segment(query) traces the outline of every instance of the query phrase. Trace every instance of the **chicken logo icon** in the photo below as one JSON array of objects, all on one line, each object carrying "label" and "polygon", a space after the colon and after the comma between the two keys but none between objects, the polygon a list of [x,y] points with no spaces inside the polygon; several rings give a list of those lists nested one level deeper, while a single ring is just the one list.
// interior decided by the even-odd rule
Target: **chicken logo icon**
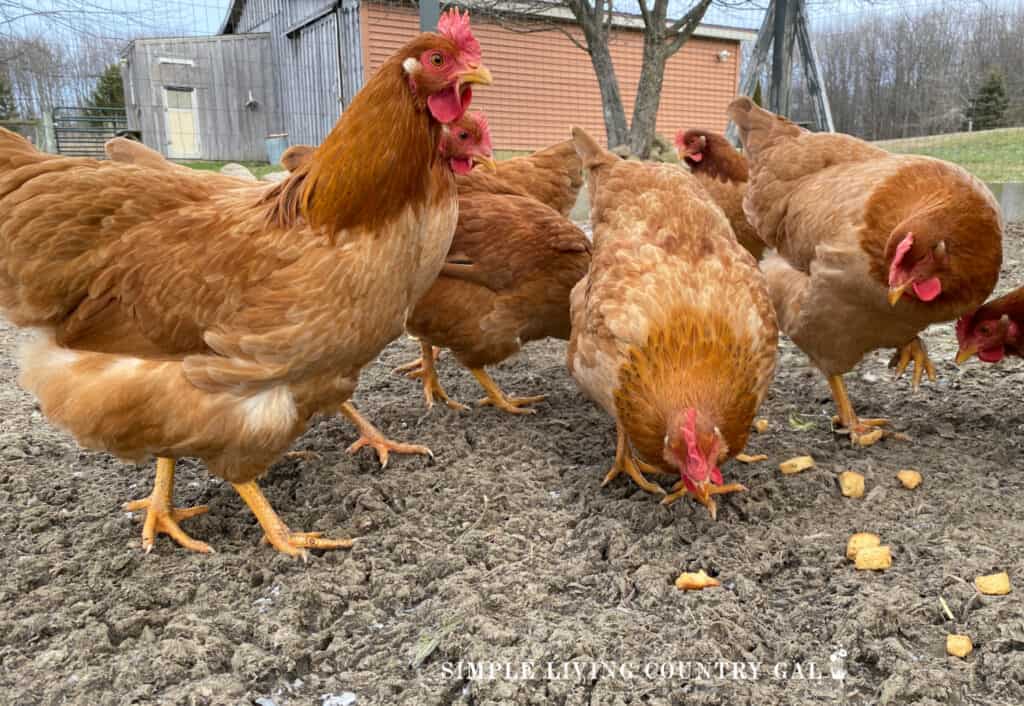
[{"label": "chicken logo icon", "polygon": [[841,648],[832,653],[829,658],[830,666],[830,672],[832,680],[845,680],[847,673],[845,666],[845,659],[848,653],[845,649]]}]

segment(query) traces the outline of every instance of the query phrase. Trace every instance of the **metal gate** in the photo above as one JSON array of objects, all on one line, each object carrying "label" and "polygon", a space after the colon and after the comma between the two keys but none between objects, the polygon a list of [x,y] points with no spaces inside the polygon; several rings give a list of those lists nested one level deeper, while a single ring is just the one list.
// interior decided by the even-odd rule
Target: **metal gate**
[{"label": "metal gate", "polygon": [[104,108],[54,107],[53,112],[53,123],[57,150],[59,154],[71,156],[85,156],[99,158],[105,158],[104,143],[128,127],[124,108]]}]

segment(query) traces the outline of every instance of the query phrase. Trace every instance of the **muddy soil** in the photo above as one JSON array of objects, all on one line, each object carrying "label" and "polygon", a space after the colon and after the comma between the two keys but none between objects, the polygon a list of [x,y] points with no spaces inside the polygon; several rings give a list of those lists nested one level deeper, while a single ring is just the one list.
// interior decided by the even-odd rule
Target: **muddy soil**
[{"label": "muddy soil", "polygon": [[[721,501],[717,523],[686,500],[666,509],[623,479],[600,488],[614,449],[613,423],[579,393],[563,366],[564,342],[539,343],[493,372],[510,393],[550,395],[534,416],[512,418],[487,407],[460,414],[439,407],[427,413],[415,384],[389,372],[416,354],[412,342],[398,341],[366,373],[355,402],[391,436],[430,445],[437,460],[397,456],[383,472],[370,452],[344,453],[356,435],[340,418],[319,419],[295,446],[320,457],[280,461],[262,482],[268,497],[292,528],[360,538],[353,550],[315,555],[304,565],[262,546],[256,522],[232,489],[191,460],[178,464],[177,504],[209,504],[210,512],[184,524],[188,532],[216,547],[211,557],[188,553],[162,536],[149,556],[140,551],[141,518],[121,511],[122,502],[149,494],[154,468],[127,466],[106,455],[85,452],[41,417],[32,400],[17,387],[14,354],[20,334],[6,327],[0,333],[0,553],[0,702],[7,704],[351,704],[365,705],[500,704],[1024,704],[1024,364],[954,366],[952,326],[936,326],[925,336],[941,378],[914,394],[907,380],[893,381],[883,352],[870,356],[847,381],[860,414],[890,417],[913,441],[888,440],[862,451],[830,431],[831,402],[825,382],[787,341],[764,413],[772,425],[747,448],[769,461],[724,469],[750,491]],[[895,564],[885,573],[857,572],[843,556],[847,537],[855,531],[877,532],[892,548]],[[1010,231],[1002,289],[1024,282],[1024,226]],[[974,576],[1006,570],[1017,585],[1008,597],[979,597],[971,586]],[[441,378],[453,396],[467,402],[481,395],[470,375],[445,359]],[[672,582],[681,571],[701,569],[720,579],[722,587],[697,593],[678,592]],[[867,477],[867,496],[857,501],[840,495],[835,476],[849,468]],[[969,634],[977,648],[966,660],[945,656],[946,633]],[[783,478],[777,463],[800,454],[813,454],[817,468]],[[925,483],[913,492],[899,486],[893,474],[904,467],[920,469]]]}]

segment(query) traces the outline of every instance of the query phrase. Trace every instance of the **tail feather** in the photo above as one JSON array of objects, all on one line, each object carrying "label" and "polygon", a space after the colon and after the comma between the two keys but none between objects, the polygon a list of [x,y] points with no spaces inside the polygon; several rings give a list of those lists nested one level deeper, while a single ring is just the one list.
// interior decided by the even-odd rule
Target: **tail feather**
[{"label": "tail feather", "polygon": [[797,137],[807,131],[785,118],[760,108],[750,98],[741,97],[734,100],[728,108],[728,116],[737,126],[740,139],[751,160],[756,160],[763,149],[779,139]]}]

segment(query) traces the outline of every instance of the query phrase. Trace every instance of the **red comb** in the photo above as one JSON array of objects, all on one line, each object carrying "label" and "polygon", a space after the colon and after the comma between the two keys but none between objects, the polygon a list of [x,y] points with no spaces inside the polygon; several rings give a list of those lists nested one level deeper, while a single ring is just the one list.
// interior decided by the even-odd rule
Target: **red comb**
[{"label": "red comb", "polygon": [[964,315],[957,321],[955,330],[958,342],[962,344],[966,339],[972,327],[974,316],[976,312],[972,312]]},{"label": "red comb", "polygon": [[682,428],[682,433],[687,446],[687,470],[689,475],[696,480],[706,480],[707,462],[702,456],[698,447],[696,424],[697,410],[689,407],[685,414],[685,419]]},{"label": "red comb", "polygon": [[476,122],[480,133],[480,145],[486,149],[489,154],[492,150],[492,146],[491,137],[488,120],[486,116],[483,112],[475,112],[471,115]]},{"label": "red comb", "polygon": [[913,245],[913,234],[909,232],[897,247],[890,266],[889,279],[890,283],[894,281],[896,275],[901,268],[902,261]]},{"label": "red comb", "polygon": [[482,55],[479,43],[471,31],[469,12],[461,14],[457,8],[453,8],[442,14],[438,22],[438,32],[453,42],[458,48],[465,63],[475,64],[480,62]]},{"label": "red comb", "polygon": [[681,129],[677,131],[674,139],[674,143],[677,149],[682,149],[685,145],[685,131]]}]

